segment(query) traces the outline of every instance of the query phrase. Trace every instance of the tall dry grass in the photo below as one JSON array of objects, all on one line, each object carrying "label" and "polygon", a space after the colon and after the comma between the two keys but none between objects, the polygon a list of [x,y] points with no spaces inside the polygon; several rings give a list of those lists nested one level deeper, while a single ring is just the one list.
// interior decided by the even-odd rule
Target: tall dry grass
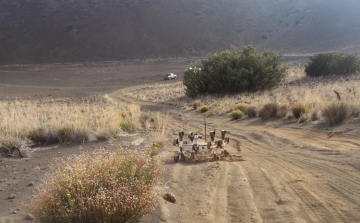
[{"label": "tall dry grass", "polygon": [[[138,120],[141,115],[140,107],[136,105],[125,105],[109,101],[104,98],[94,97],[89,98],[75,99],[48,99],[32,101],[28,100],[0,101],[0,144],[2,138],[9,137],[25,140],[29,139],[38,144],[55,142],[74,141],[105,140],[111,137],[116,137],[120,132],[140,129],[141,125]],[[124,126],[126,122],[126,129]]]},{"label": "tall dry grass", "polygon": [[[232,111],[235,106],[240,103],[245,103],[260,110],[263,105],[271,103],[277,103],[283,105],[287,105],[289,112],[291,112],[290,108],[297,102],[302,102],[306,103],[309,109],[307,111],[315,118],[316,112],[329,105],[338,101],[337,97],[334,90],[340,93],[341,101],[348,106],[353,114],[359,114],[360,108],[360,77],[356,74],[344,77],[338,76],[333,76],[316,78],[306,77],[304,70],[304,66],[297,65],[291,67],[288,75],[278,88],[266,91],[252,92],[230,95],[204,95],[193,98],[189,98],[185,96],[185,86],[180,82],[169,84],[148,85],[124,89],[113,94],[122,94],[137,100],[148,101],[158,103],[164,103],[181,107],[184,109],[192,109],[194,101],[199,101],[209,106],[208,116],[213,115],[219,115],[226,114]],[[279,115],[281,118],[283,115]]]},{"label": "tall dry grass", "polygon": [[143,216],[155,208],[157,201],[156,195],[153,189],[156,183],[161,170],[159,161],[144,152],[126,151],[120,149],[116,152],[112,152],[104,150],[98,150],[83,154],[70,156],[66,159],[58,159],[46,175],[46,180],[43,184],[39,186],[39,192],[28,207],[40,222],[86,222],[91,223],[104,222],[135,222]]}]

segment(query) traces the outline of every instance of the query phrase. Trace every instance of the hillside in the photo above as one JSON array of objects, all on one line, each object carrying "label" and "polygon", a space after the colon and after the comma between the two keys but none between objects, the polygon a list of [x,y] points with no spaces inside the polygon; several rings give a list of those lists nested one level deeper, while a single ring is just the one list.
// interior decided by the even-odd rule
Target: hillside
[{"label": "hillside", "polygon": [[174,57],[203,56],[207,53],[227,49],[231,43],[239,47],[252,44],[259,48],[271,48],[293,54],[301,54],[332,50],[352,51],[359,49],[360,23],[360,2],[353,0],[346,0],[341,2],[334,0],[255,0],[251,1],[241,0],[139,0],[21,0],[0,0],[0,64],[19,63],[40,63],[92,61],[135,59]]}]

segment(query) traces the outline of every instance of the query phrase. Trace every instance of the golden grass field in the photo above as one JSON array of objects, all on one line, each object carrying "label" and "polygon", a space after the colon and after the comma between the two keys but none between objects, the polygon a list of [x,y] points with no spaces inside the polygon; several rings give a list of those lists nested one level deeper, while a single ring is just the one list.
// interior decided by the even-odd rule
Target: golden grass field
[{"label": "golden grass field", "polygon": [[191,109],[194,101],[199,100],[204,104],[210,106],[207,116],[216,115],[222,115],[227,114],[232,111],[235,106],[240,103],[244,103],[259,108],[263,105],[269,103],[277,103],[287,107],[289,112],[291,106],[297,102],[303,102],[309,106],[308,114],[314,111],[319,111],[324,107],[338,100],[334,90],[340,93],[341,101],[350,107],[354,113],[359,113],[360,109],[360,77],[356,75],[341,77],[336,76],[320,78],[311,78],[306,76],[304,70],[303,66],[298,65],[290,67],[287,78],[282,82],[278,88],[271,90],[252,93],[245,93],[230,95],[218,95],[200,96],[193,98],[187,98],[185,95],[185,86],[180,82],[168,84],[143,85],[120,90],[114,93],[126,96],[136,100],[173,105],[187,109]]}]

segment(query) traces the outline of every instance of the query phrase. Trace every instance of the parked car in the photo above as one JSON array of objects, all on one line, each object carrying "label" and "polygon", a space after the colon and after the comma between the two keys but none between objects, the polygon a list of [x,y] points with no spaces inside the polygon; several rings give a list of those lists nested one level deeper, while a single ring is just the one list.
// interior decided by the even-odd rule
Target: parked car
[{"label": "parked car", "polygon": [[178,76],[176,74],[172,73],[168,73],[164,76],[164,80],[169,80],[174,79]]}]

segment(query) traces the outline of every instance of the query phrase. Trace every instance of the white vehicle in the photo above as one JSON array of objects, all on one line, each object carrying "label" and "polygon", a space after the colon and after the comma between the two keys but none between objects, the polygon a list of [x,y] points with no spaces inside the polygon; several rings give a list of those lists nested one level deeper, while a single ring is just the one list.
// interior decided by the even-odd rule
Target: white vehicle
[{"label": "white vehicle", "polygon": [[174,79],[178,76],[176,74],[172,73],[168,73],[164,76],[164,80],[169,80]]}]

